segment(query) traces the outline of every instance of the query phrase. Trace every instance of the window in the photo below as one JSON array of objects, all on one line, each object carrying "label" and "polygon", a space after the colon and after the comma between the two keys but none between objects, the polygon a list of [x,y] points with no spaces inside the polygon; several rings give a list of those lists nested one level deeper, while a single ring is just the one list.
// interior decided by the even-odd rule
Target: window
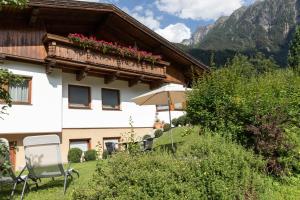
[{"label": "window", "polygon": [[102,109],[105,110],[120,110],[120,94],[119,90],[106,89],[102,89]]},{"label": "window", "polygon": [[69,108],[70,108],[89,109],[91,105],[90,106],[91,101],[90,92],[90,87],[81,86],[69,85],[69,89],[68,87],[69,93]]},{"label": "window", "polygon": [[73,139],[69,141],[69,147],[70,149],[74,148],[78,148],[82,150],[84,152],[88,151],[90,148],[90,139]]},{"label": "window", "polygon": [[105,144],[110,142],[113,143],[114,149],[117,149],[115,150],[119,149],[119,145],[118,143],[120,142],[120,138],[118,137],[114,138],[103,138],[103,149],[106,150],[107,150],[107,145]]},{"label": "window", "polygon": [[[173,111],[180,111],[184,110],[184,103],[176,103],[173,105],[171,105],[170,110]],[[168,105],[158,105],[156,106],[157,112],[164,111],[168,111]]]},{"label": "window", "polygon": [[24,77],[23,78],[22,83],[18,84],[9,84],[8,89],[8,91],[12,100],[13,103],[18,104],[31,104],[31,88],[32,78]]}]

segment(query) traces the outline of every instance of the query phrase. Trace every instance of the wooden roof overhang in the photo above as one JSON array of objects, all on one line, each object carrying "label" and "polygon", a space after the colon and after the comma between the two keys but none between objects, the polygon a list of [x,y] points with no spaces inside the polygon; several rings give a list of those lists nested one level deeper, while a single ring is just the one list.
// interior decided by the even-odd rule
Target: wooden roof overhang
[{"label": "wooden roof overhang", "polygon": [[128,58],[110,53],[104,53],[98,50],[89,48],[84,48],[70,41],[68,38],[52,34],[48,34],[44,37],[43,41],[46,47],[47,52],[47,56],[45,59],[46,63],[46,72],[51,73],[54,68],[62,68],[64,71],[76,73],[77,80],[80,81],[88,75],[100,76],[105,78],[105,83],[107,84],[117,79],[127,80],[130,87],[140,82],[144,82],[149,84],[154,87],[157,83],[162,83],[166,77],[166,68],[170,63],[163,61],[152,62],[140,61],[134,58]]},{"label": "wooden roof overhang", "polygon": [[[82,30],[82,33],[100,35],[104,38],[107,37],[110,39],[114,38],[118,42],[122,40],[127,45],[132,45],[137,44],[137,46],[144,50],[151,51],[155,51],[152,53],[159,53],[163,52],[164,60],[170,61],[171,65],[174,63],[183,69],[183,72],[193,66],[200,71],[210,71],[209,67],[203,64],[150,29],[117,7],[111,4],[87,2],[70,0],[30,0],[29,7],[39,10],[37,16],[42,17],[47,23],[47,29],[51,34],[59,30],[61,31],[58,35],[70,33]],[[110,30],[107,34],[105,30]]]},{"label": "wooden roof overhang", "polygon": [[[56,42],[61,45],[66,45],[65,39],[69,33],[80,33],[89,36],[95,36],[99,39],[117,43],[124,46],[136,46],[141,50],[147,51],[162,56],[163,60],[168,61],[165,64],[167,73],[172,68],[176,68],[177,72],[183,74],[187,81],[191,79],[191,73],[196,72],[199,74],[209,70],[209,68],[157,34],[115,6],[110,4],[85,2],[69,0],[30,0],[27,8],[22,10],[11,8],[3,9],[0,13],[0,19],[2,19],[0,26],[10,26],[11,21],[19,21],[19,28],[29,28],[39,27],[40,33],[35,34],[37,39],[32,39],[25,41],[31,50],[34,46],[41,46],[39,38],[42,32],[61,36],[65,38]],[[56,66],[71,66],[81,68],[87,67],[90,69],[96,67],[100,75],[100,68],[104,72],[104,68],[111,73],[115,71],[109,71],[111,67],[102,65],[85,62],[71,61],[67,59],[56,58],[49,56],[49,53],[44,50],[37,52],[34,48],[32,51],[36,52],[35,58],[30,58],[29,53],[23,52],[16,55],[9,53],[10,50],[4,51],[5,56],[9,58],[40,62],[45,62],[51,66],[56,62]],[[153,73],[151,74],[145,74],[145,80],[151,82],[155,79],[160,79],[163,77]],[[133,72],[125,69],[120,78],[126,78],[125,73],[135,75],[136,73],[140,76],[139,72]],[[22,43],[23,37],[16,40],[17,45]],[[46,38],[45,43],[47,51],[49,44]],[[94,69],[88,73],[97,73]],[[75,48],[70,43],[68,48]],[[167,78],[163,81],[172,81]],[[67,63],[62,64],[63,61]]]}]

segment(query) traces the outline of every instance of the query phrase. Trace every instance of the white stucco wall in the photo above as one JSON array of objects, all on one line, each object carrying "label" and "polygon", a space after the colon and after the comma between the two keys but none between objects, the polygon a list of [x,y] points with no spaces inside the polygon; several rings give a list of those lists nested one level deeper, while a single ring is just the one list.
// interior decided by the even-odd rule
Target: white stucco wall
[{"label": "white stucco wall", "polygon": [[[76,81],[76,78],[74,74],[63,73],[63,128],[108,128],[129,127],[129,119],[131,115],[135,127],[152,127],[154,123],[156,110],[155,106],[139,106],[132,102],[131,99],[146,92],[150,91],[149,86],[145,84],[139,84],[130,88],[128,86],[128,82],[118,80],[108,84],[104,84],[104,79],[96,77],[87,77],[81,81]],[[92,109],[88,110],[78,109],[68,109],[68,84],[86,86],[91,87],[91,105]],[[102,110],[102,102],[101,89],[103,88],[107,88],[120,90],[121,111],[108,111]]]},{"label": "white stucco wall", "polygon": [[[129,127],[129,118],[132,117],[134,127],[152,127],[156,116],[156,106],[139,106],[132,102],[131,99],[146,92],[150,91],[149,86],[145,84],[139,84],[129,88],[128,82],[118,80],[108,84],[104,84],[104,79],[97,77],[87,77],[81,81],[76,81],[76,75],[68,73],[63,73],[58,69],[49,75],[45,74],[45,66],[12,61],[5,61],[0,67],[5,68],[16,74],[32,77],[32,105],[14,105],[6,111],[10,114],[8,115],[3,115],[4,120],[0,120],[0,133],[10,133],[14,134],[23,133],[58,133],[62,131],[62,128],[116,128]],[[87,110],[81,109],[70,109],[68,106],[68,84],[87,86],[91,87],[91,109]],[[107,88],[120,90],[121,111],[110,111],[102,110],[102,101],[101,88]],[[158,118],[169,123],[168,112],[158,112]],[[184,112],[172,111],[172,118],[180,116]]]},{"label": "white stucco wall", "polygon": [[0,64],[0,68],[5,68],[16,74],[32,77],[32,94],[31,99],[32,105],[14,105],[7,109],[8,115],[2,115],[4,120],[0,119],[0,133],[30,133],[53,132],[61,132],[62,128],[62,100],[61,96],[62,92],[62,87],[61,70],[56,70],[50,75],[46,75],[44,66],[25,63],[10,61],[5,61],[4,64]]},{"label": "white stucco wall", "polygon": [[[159,120],[166,122],[164,123],[169,123],[170,119],[169,118],[169,112],[167,111],[162,111],[158,112],[158,119],[161,119]],[[171,119],[177,118],[185,114],[185,112],[183,111],[171,111]]]}]

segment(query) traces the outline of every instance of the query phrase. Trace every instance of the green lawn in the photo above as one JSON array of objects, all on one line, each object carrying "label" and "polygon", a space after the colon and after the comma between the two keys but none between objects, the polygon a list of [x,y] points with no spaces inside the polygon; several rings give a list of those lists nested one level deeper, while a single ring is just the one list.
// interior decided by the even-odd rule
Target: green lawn
[{"label": "green lawn", "polygon": [[[31,185],[31,191],[26,193],[25,199],[32,200],[52,200],[71,199],[71,195],[73,190],[80,187],[86,187],[91,179],[94,173],[96,166],[97,161],[88,162],[77,164],[72,164],[71,167],[79,171],[80,176],[79,180],[74,173],[74,177],[73,181],[69,181],[69,184],[65,196],[63,193],[63,178],[57,178],[53,181],[50,179],[42,179],[42,183],[39,183],[39,189],[36,191],[34,184]],[[11,191],[11,187],[4,187],[0,192],[0,200],[9,199],[9,195]],[[20,199],[21,189],[22,191],[22,185],[19,185],[17,189],[15,194],[14,199]]]},{"label": "green lawn", "polygon": [[[96,167],[97,161],[87,162],[78,164],[74,164],[71,166],[80,172],[80,176],[79,180],[75,175],[73,181],[69,184],[66,195],[63,195],[63,178],[58,178],[53,181],[50,179],[43,179],[41,184],[39,182],[39,189],[37,192],[34,185],[31,186],[32,190],[26,193],[25,199],[34,200],[52,200],[71,199],[72,191],[76,190],[77,188],[88,187],[88,184],[92,178]],[[298,200],[300,196],[300,177],[287,178],[286,181],[278,181],[269,176],[269,179],[272,183],[274,187],[264,199],[285,199]],[[192,129],[184,127],[182,128],[177,128],[173,129],[173,136],[175,147],[177,147],[183,144],[188,144],[190,141],[202,139],[199,135],[199,128],[194,128]],[[166,132],[159,139],[155,139],[154,146],[155,149],[162,148],[170,148],[170,133]],[[11,189],[11,187],[3,189],[0,193],[0,200],[8,199]],[[14,199],[19,199],[22,185],[20,185],[17,189]]]}]

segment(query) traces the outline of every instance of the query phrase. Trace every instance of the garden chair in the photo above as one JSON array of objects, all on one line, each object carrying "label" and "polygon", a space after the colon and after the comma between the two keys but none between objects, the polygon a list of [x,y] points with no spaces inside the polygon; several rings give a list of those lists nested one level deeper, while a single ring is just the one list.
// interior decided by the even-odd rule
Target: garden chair
[{"label": "garden chair", "polygon": [[[22,175],[22,174],[26,168],[25,166],[20,173],[16,176],[11,166],[4,172],[3,170],[5,169],[2,169],[2,174],[0,171],[0,185],[5,184],[3,185],[12,184],[13,186],[13,188],[10,197],[12,199],[14,195],[15,190],[17,185],[25,182],[27,175]],[[1,163],[10,163],[9,147],[9,143],[7,139],[3,138],[0,138],[0,145],[5,145],[8,151],[9,152],[2,152],[3,154],[0,159],[1,159]]]},{"label": "garden chair", "polygon": [[56,135],[44,135],[42,136],[31,136],[24,138],[23,142],[25,153],[26,166],[28,170],[29,174],[25,179],[25,181],[22,193],[23,198],[25,188],[27,183],[28,179],[32,179],[35,180],[45,178],[51,178],[63,176],[64,178],[64,195],[66,191],[67,182],[68,176],[73,180],[72,172],[76,173],[79,178],[79,173],[75,170],[68,167],[67,171],[64,169],[61,157],[60,144],[60,138]]},{"label": "garden chair", "polygon": [[151,151],[153,147],[153,144],[154,138],[148,138],[144,140],[143,141],[143,145],[144,149],[142,150],[147,151]]}]

